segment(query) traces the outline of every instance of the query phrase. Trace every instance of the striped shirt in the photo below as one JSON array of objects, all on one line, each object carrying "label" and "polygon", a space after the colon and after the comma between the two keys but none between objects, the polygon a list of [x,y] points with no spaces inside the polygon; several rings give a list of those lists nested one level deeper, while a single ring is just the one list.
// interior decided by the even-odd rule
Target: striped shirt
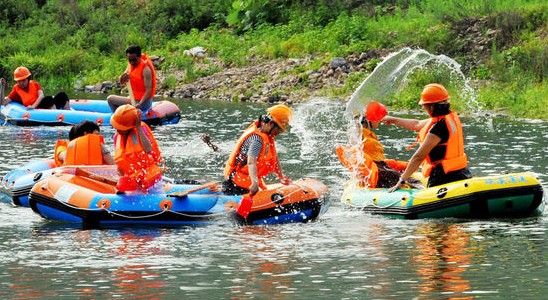
[{"label": "striped shirt", "polygon": [[263,146],[261,137],[256,134],[251,134],[243,143],[238,154],[236,158],[235,164],[241,167],[245,166],[247,163],[247,157],[249,156],[254,157],[258,157],[261,151]]}]

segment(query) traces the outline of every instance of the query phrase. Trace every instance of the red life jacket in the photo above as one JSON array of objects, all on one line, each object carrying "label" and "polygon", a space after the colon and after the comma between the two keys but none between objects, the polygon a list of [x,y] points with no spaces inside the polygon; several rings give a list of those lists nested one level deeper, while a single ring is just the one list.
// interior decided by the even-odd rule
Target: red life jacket
[{"label": "red life jacket", "polygon": [[142,99],[146,91],[144,82],[143,71],[146,66],[150,67],[152,74],[152,92],[150,96],[152,99],[156,92],[156,74],[155,69],[152,63],[145,54],[142,54],[138,65],[134,67],[132,64],[128,64],[129,68],[129,72],[130,80],[131,85],[134,96],[137,101],[146,100],[149,99]]},{"label": "red life jacket", "polygon": [[255,134],[261,138],[263,146],[257,160],[257,167],[259,182],[259,187],[262,189],[266,189],[266,184],[263,179],[270,173],[275,171],[278,164],[278,161],[275,147],[274,138],[265,133],[261,132],[258,127],[258,121],[254,121],[244,132],[237,142],[236,146],[229,157],[224,170],[224,176],[227,181],[230,177],[237,186],[244,188],[249,189],[251,185],[251,180],[249,176],[248,164],[242,166],[237,164],[237,160],[236,159],[240,153],[243,143],[250,135]]},{"label": "red life jacket", "polygon": [[41,88],[40,88],[39,84],[32,80],[29,80],[27,90],[22,89],[19,85],[14,85],[13,89],[21,99],[21,101],[24,106],[28,106],[34,104],[38,98],[38,93]]},{"label": "red life jacket", "polygon": [[463,169],[468,165],[466,154],[464,152],[464,140],[462,126],[460,119],[455,111],[453,111],[447,115],[436,117],[432,117],[429,121],[420,131],[418,135],[418,140],[422,143],[425,139],[432,126],[441,120],[445,121],[449,134],[447,143],[439,144],[437,146],[446,145],[446,150],[445,157],[440,160],[432,162],[429,155],[422,163],[422,172],[425,177],[429,177],[432,170],[436,165],[441,164],[445,173]]},{"label": "red life jacket", "polygon": [[145,152],[141,145],[139,134],[135,128],[131,129],[129,133],[125,136],[116,133],[114,137],[115,151],[114,159],[118,167],[122,173],[140,186],[144,192],[151,187],[157,182],[161,180],[162,170],[158,165],[162,161],[160,149],[148,126],[143,122],[141,125],[150,141],[152,146],[152,151],[149,153]]},{"label": "red life jacket", "polygon": [[96,134],[88,134],[83,136],[79,137],[68,143],[65,161],[65,165],[104,165],[102,150],[102,145],[104,144],[104,140],[103,136]]}]

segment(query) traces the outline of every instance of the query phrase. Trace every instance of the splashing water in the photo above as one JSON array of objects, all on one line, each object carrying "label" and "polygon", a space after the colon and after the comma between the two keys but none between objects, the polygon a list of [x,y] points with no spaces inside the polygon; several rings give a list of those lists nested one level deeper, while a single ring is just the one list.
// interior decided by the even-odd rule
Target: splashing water
[{"label": "splashing water", "polygon": [[[400,91],[407,81],[409,75],[415,70],[428,67],[444,67],[449,70],[455,83],[461,83],[462,87],[461,98],[467,100],[466,103],[471,111],[480,111],[480,106],[475,98],[475,94],[469,83],[469,79],[461,72],[461,65],[454,60],[444,55],[434,55],[422,49],[413,49],[406,47],[397,52],[392,53],[387,56],[361,84],[358,88],[351,96],[346,108],[345,114],[349,120],[347,133],[351,151],[353,149],[353,156],[357,165],[351,172],[353,178],[359,178],[359,174],[357,174],[358,165],[366,166],[363,154],[363,141],[361,137],[360,125],[353,119],[353,117],[364,113],[365,108],[370,101],[378,101],[382,102],[387,96],[392,95]],[[366,181],[369,175],[365,176]]]},{"label": "splashing water", "polygon": [[350,117],[363,113],[367,103],[374,100],[382,102],[389,95],[394,94],[402,89],[407,80],[408,76],[415,70],[429,66],[445,66],[450,70],[451,74],[457,77],[455,81],[462,82],[462,98],[467,100],[466,103],[471,111],[480,111],[480,106],[475,97],[475,93],[469,84],[469,79],[461,72],[461,65],[454,60],[444,55],[434,55],[422,49],[413,49],[406,47],[397,52],[391,53],[387,56],[361,84],[358,88],[351,96],[346,108],[346,112]]}]

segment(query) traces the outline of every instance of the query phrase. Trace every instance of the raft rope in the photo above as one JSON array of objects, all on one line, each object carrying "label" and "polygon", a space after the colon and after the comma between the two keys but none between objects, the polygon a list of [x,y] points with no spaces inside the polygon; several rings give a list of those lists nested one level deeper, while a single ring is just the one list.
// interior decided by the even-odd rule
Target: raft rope
[{"label": "raft rope", "polygon": [[[229,214],[231,212],[225,212],[215,213],[204,215],[193,215],[182,213],[172,210],[167,209],[160,212],[148,215],[140,216],[130,216],[118,213],[108,209],[102,208],[83,208],[75,206],[63,201],[57,201],[64,205],[73,209],[76,209],[84,211],[105,211],[110,214],[128,219],[143,219],[152,217],[159,216],[167,212],[170,212],[174,214],[187,217],[200,218],[207,218],[216,217]],[[305,188],[298,184],[291,183],[299,188],[299,189],[291,192],[284,196],[284,198],[291,196],[291,195],[300,191],[307,192]],[[40,188],[45,189],[52,195],[56,195],[50,189],[48,184],[45,185]],[[254,206],[254,208],[261,208],[270,205],[270,202],[259,206]]]}]

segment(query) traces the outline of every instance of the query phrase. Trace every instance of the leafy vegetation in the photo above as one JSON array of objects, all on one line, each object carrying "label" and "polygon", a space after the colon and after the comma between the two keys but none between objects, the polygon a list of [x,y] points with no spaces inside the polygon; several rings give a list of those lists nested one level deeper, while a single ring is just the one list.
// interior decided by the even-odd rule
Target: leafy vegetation
[{"label": "leafy vegetation", "polygon": [[[332,1],[288,0],[219,0],[215,1],[141,0],[26,0],[4,0],[0,4],[0,76],[10,78],[15,67],[22,65],[29,67],[37,80],[50,89],[71,89],[76,81],[87,84],[116,79],[124,65],[124,49],[130,44],[139,44],[146,52],[166,57],[165,70],[184,70],[185,78],[181,80],[171,75],[162,85],[165,89],[217,72],[220,68],[195,69],[189,57],[183,57],[182,52],[197,45],[209,48],[209,54],[226,66],[242,66],[262,60],[311,57],[312,61],[307,67],[315,70],[331,58],[378,49],[394,51],[406,46],[423,48],[431,53],[447,55],[458,61],[468,77],[477,83],[479,100],[485,108],[496,109],[505,108],[515,116],[547,119],[548,96],[545,80],[548,70],[548,51],[547,34],[548,4],[541,0],[394,0],[336,0]],[[410,82],[410,87],[400,94],[394,104],[403,107],[414,108],[416,96],[422,84],[434,79],[444,82],[441,74],[416,74]],[[348,96],[368,74],[351,74],[343,89],[322,91],[328,96]],[[368,68],[373,67],[378,61],[368,62]],[[301,79],[306,80],[305,69]]]}]

